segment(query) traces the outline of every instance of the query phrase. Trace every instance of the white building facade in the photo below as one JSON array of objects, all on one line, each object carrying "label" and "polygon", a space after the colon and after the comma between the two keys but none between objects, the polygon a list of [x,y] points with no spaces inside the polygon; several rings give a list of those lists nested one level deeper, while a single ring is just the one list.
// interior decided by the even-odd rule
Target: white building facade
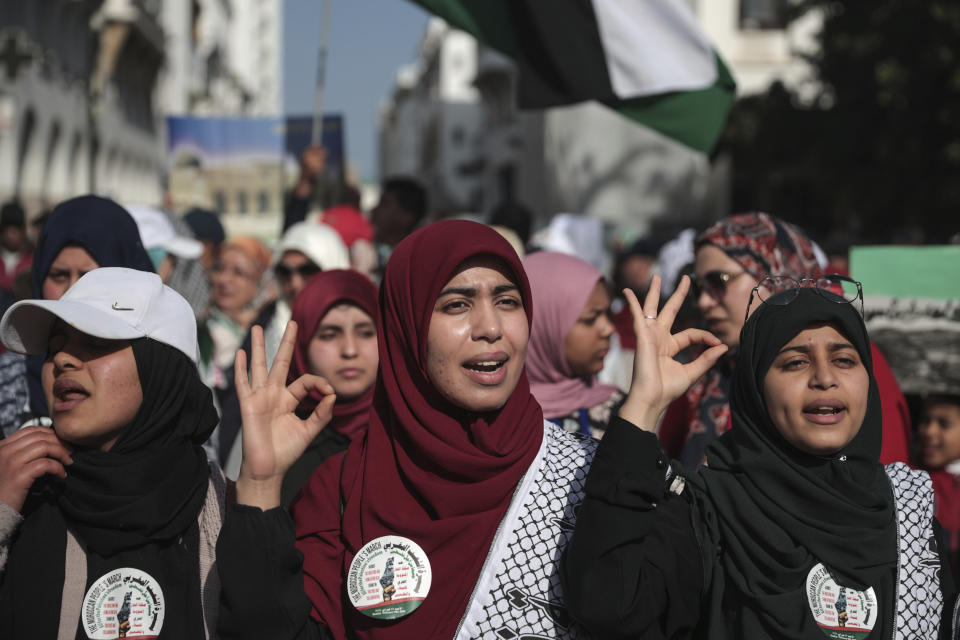
[{"label": "white building facade", "polygon": [[[161,76],[161,110],[164,116],[197,117],[238,117],[269,118],[282,116],[283,0],[163,0],[161,17],[167,41],[167,64]],[[239,161],[231,170],[202,169],[186,171],[171,165],[164,168],[168,173],[167,205],[181,212],[193,207],[201,207],[217,211],[227,232],[232,235],[248,234],[268,238],[276,236],[282,224],[282,199],[275,193],[282,186],[281,167],[263,167]],[[252,216],[248,210],[239,211],[237,202],[250,202],[267,187],[272,195],[269,210]],[[164,136],[163,145],[164,153],[169,145]]]},{"label": "white building facade", "polygon": [[160,108],[164,115],[231,116],[277,116],[283,113],[282,98],[282,0],[162,0],[160,17],[166,41],[166,63],[161,79]]},{"label": "white building facade", "polygon": [[420,47],[417,61],[400,69],[392,95],[382,108],[380,117],[381,177],[412,176],[422,181],[429,191],[431,210],[447,215],[475,212],[480,203],[480,184],[475,165],[477,157],[476,143],[481,134],[483,115],[480,93],[474,85],[477,69],[478,44],[469,34],[450,28],[443,20],[431,19]]},{"label": "white building facade", "polygon": [[161,196],[159,178],[163,163],[158,142],[160,122],[154,106],[154,91],[163,60],[163,35],[158,20],[159,2],[148,0],[51,0],[44,2],[0,0],[0,200],[19,198],[31,216],[71,195],[94,192],[126,202],[158,202]]},{"label": "white building facade", "polygon": [[[399,167],[427,182],[432,197],[444,198],[443,193],[458,175],[463,189],[471,194],[467,202],[475,212],[486,214],[503,201],[516,200],[530,207],[541,225],[558,212],[580,213],[599,218],[619,229],[622,237],[640,236],[655,227],[701,226],[728,213],[729,162],[720,157],[712,167],[708,159],[593,102],[526,113],[516,108],[516,71],[509,59],[473,41],[476,53],[475,96],[462,92],[463,100],[474,100],[482,112],[470,149],[453,153],[450,147],[436,146],[437,126],[430,124],[441,102],[429,87],[437,83],[421,70],[441,67],[432,62],[438,48],[426,46],[432,39],[471,38],[437,20],[432,20],[417,61],[398,74],[398,83],[381,120],[381,164],[384,177]],[[810,72],[797,53],[811,51],[820,20],[810,15],[784,29],[783,13],[785,0],[686,0],[737,80],[739,95],[763,91],[776,79],[801,90],[811,84]],[[459,175],[456,169],[465,167],[469,170]]]}]

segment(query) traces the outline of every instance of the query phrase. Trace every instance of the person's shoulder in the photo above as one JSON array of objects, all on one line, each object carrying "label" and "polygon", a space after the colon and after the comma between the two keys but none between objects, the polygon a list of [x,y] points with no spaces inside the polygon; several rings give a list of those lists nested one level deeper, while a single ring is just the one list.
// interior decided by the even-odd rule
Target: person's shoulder
[{"label": "person's shoulder", "polygon": [[579,432],[570,432],[549,421],[544,420],[544,436],[550,450],[556,455],[591,460],[599,443],[597,439]]},{"label": "person's shoulder", "polygon": [[884,465],[884,470],[893,485],[896,487],[903,485],[913,485],[931,487],[931,482],[930,475],[927,471],[913,468],[904,462],[895,462]]},{"label": "person's shoulder", "polygon": [[931,478],[928,472],[919,469],[915,469],[902,462],[894,462],[884,466],[885,472],[891,483],[898,509],[917,510],[925,510],[928,505],[932,505],[934,492]]}]

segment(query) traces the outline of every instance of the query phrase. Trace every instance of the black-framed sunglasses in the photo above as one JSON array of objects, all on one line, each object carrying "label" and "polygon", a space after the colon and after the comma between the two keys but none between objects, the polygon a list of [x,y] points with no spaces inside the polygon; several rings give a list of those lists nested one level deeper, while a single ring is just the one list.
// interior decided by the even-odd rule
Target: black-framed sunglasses
[{"label": "black-framed sunglasses", "polygon": [[295,273],[305,280],[310,278],[318,273],[322,272],[322,268],[310,262],[293,267],[279,262],[274,268],[274,272],[277,278],[281,280],[289,280]]},{"label": "black-framed sunglasses", "polygon": [[720,270],[714,270],[706,273],[701,276],[694,274],[690,274],[691,284],[691,291],[695,300],[699,298],[702,293],[706,293],[715,300],[720,301],[726,293],[727,286],[733,281],[748,272],[744,270],[733,274]]},{"label": "black-framed sunglasses", "polygon": [[[794,301],[798,295],[801,288],[812,288],[823,297],[833,302],[851,304],[859,298],[861,309],[861,317],[864,313],[862,287],[860,282],[839,274],[827,274],[816,278],[806,278],[799,280],[784,276],[765,276],[752,290],[745,316],[745,324],[749,316],[755,294],[762,303],[767,303],[774,295],[784,292],[792,292],[792,295],[786,295],[777,299],[776,305],[787,305]],[[823,291],[828,291],[838,296],[839,300],[832,297],[823,296]]]}]

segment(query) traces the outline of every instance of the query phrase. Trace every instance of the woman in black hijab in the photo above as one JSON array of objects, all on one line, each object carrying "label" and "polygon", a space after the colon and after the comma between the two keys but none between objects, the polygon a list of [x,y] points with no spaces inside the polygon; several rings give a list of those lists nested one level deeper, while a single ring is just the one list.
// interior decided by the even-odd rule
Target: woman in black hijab
[{"label": "woman in black hijab", "polygon": [[[656,318],[643,309],[657,310],[659,283],[656,279],[643,306],[628,293],[638,338],[637,361],[630,395],[599,447],[586,487],[587,493],[565,561],[564,576],[572,614],[601,637],[682,638],[686,637],[823,639],[949,638],[954,598],[953,580],[936,543],[938,525],[932,516],[932,489],[927,475],[898,463],[880,466],[881,404],[872,372],[870,343],[862,320],[853,304],[826,289],[792,288],[768,297],[744,325],[731,391],[732,428],[707,449],[708,466],[691,475],[666,462],[652,430],[665,407],[702,374],[701,368],[726,350],[713,336],[698,332],[670,335],[670,327],[689,285],[686,278]],[[671,357],[692,340],[709,346],[700,364],[679,365]]]},{"label": "woman in black hijab", "polygon": [[100,268],[87,273],[58,300],[27,300],[14,304],[0,320],[0,336],[7,348],[20,353],[46,353],[42,374],[43,387],[52,409],[53,429],[29,426],[0,443],[0,638],[205,638],[213,635],[219,590],[213,558],[223,510],[224,481],[218,469],[210,467],[201,446],[218,421],[210,390],[199,380],[196,326],[190,305],[155,275],[124,268]]},{"label": "woman in black hijab", "polygon": [[[124,267],[154,273],[154,268],[144,247],[135,221],[123,207],[109,199],[91,195],[85,195],[62,201],[50,214],[38,239],[31,269],[32,298],[39,299],[56,300],[86,272],[99,267]],[[42,356],[28,356],[26,360],[27,380],[30,413],[35,417],[49,417],[49,411],[40,383],[40,370],[43,360]]]}]

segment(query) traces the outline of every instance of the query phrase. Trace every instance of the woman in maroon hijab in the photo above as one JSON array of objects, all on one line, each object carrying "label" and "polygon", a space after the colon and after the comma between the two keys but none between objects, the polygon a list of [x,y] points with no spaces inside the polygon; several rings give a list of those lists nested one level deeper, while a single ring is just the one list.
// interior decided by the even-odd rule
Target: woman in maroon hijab
[{"label": "woman in maroon hijab", "polygon": [[[305,374],[316,374],[329,382],[337,397],[331,421],[317,436],[286,474],[282,489],[282,503],[288,505],[307,481],[315,468],[328,457],[347,448],[350,442],[362,436],[366,428],[378,369],[377,330],[377,289],[367,276],[353,270],[335,269],[315,275],[297,296],[292,311],[292,320],[298,325],[298,334],[288,376],[288,384]],[[295,413],[304,419],[311,414],[322,399],[322,395],[314,390],[301,402]]]},{"label": "woman in maroon hijab", "polygon": [[[595,442],[570,435],[543,419],[542,409],[531,395],[524,368],[533,309],[528,281],[516,253],[496,232],[476,223],[449,220],[422,228],[398,245],[384,273],[378,314],[380,369],[366,435],[320,466],[292,507],[293,519],[280,506],[280,480],[290,464],[325,425],[334,406],[331,387],[323,379],[305,375],[284,388],[295,329],[289,327],[271,373],[266,373],[259,331],[256,335],[251,383],[246,380],[244,358],[238,354],[238,386],[244,418],[244,461],[237,485],[238,504],[227,519],[218,547],[218,566],[224,587],[219,630],[223,637],[276,638],[435,638],[516,637],[575,638],[583,634],[566,613],[556,564],[570,536]],[[325,395],[315,411],[303,422],[290,412],[311,391]]]}]

